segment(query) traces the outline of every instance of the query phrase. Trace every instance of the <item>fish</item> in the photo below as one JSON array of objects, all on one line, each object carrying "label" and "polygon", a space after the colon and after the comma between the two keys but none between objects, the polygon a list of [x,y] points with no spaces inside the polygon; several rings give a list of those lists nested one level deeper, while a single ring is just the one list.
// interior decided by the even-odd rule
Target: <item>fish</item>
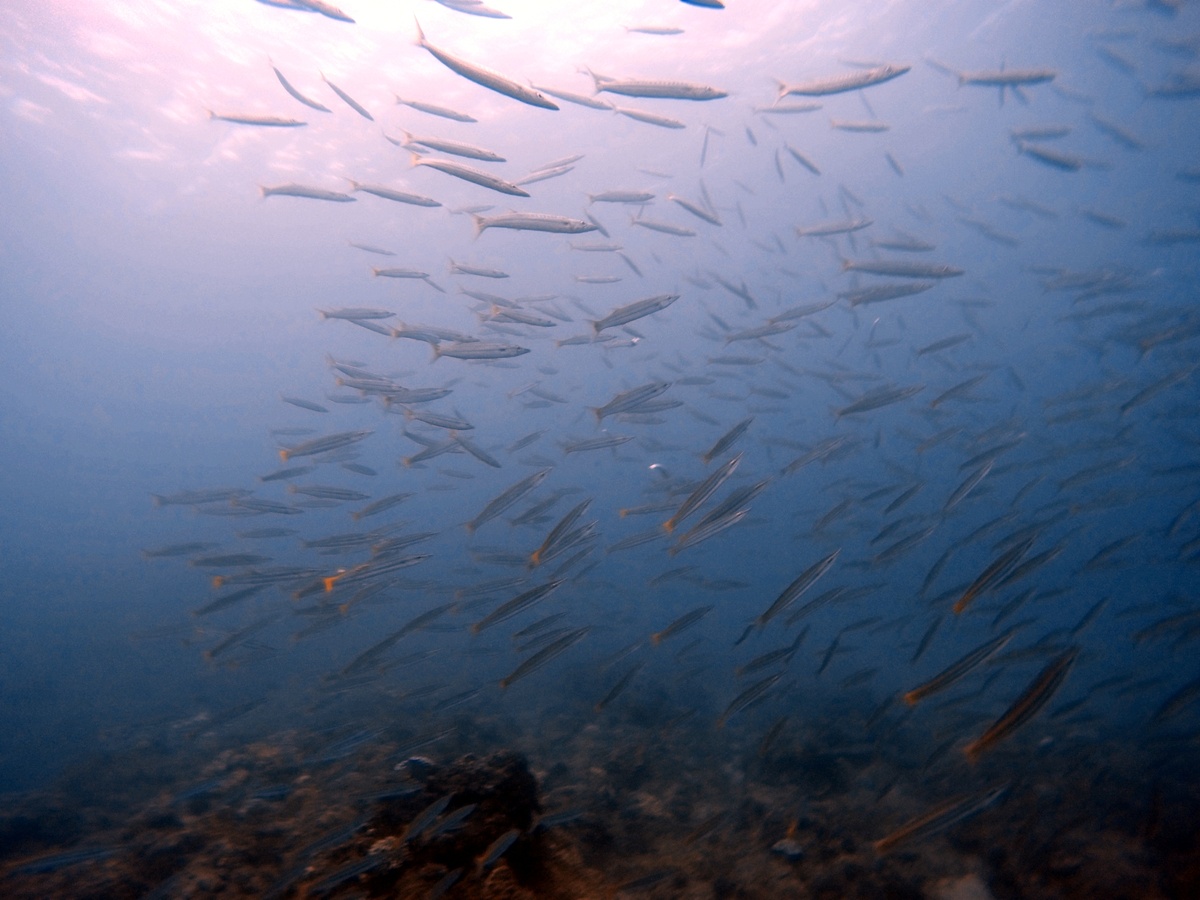
[{"label": "fish", "polygon": [[650,638],[653,645],[658,646],[665,640],[685,630],[698,622],[715,608],[710,605],[699,607],[677,618],[661,631],[653,633]]},{"label": "fish", "polygon": [[348,246],[357,249],[383,256],[396,256],[395,252],[376,246],[358,242],[348,241]]},{"label": "fish", "polygon": [[520,614],[547,597],[565,582],[561,579],[547,582],[522,593],[501,605],[481,620],[471,625],[470,630],[472,634],[478,634],[487,628]]},{"label": "fish", "polygon": [[981,754],[1031,719],[1049,700],[1062,684],[1079,653],[1078,647],[1069,647],[1049,662],[1031,683],[996,722],[963,749],[970,762],[975,762]]},{"label": "fish", "polygon": [[684,33],[684,29],[670,26],[626,26],[625,29],[627,33],[645,34],[649,35],[664,36],[678,35]]},{"label": "fish", "polygon": [[1015,545],[997,558],[970,584],[955,603],[953,609],[956,615],[961,614],[974,599],[994,586],[1012,570],[1032,546],[1037,536],[1026,539]]},{"label": "fish", "polygon": [[611,109],[616,113],[641,122],[671,129],[681,129],[686,128],[686,123],[670,117],[646,111],[625,107],[612,106]]},{"label": "fish", "polygon": [[499,683],[502,689],[506,689],[518,680],[538,670],[586,636],[591,630],[590,626],[584,626],[568,632],[524,661],[508,675],[501,679]]},{"label": "fish", "polygon": [[667,308],[679,299],[680,294],[671,294],[655,295],[617,308],[602,318],[592,322],[593,331],[597,334],[608,328],[621,326],[661,311]]},{"label": "fish", "polygon": [[989,474],[993,467],[995,460],[988,460],[956,487],[943,506],[943,512],[948,512],[956,506]]},{"label": "fish", "polygon": [[737,423],[718,439],[711,448],[701,456],[706,465],[727,450],[745,433],[754,420],[753,415]]},{"label": "fish", "polygon": [[412,166],[426,166],[483,187],[512,196],[529,197],[530,195],[520,187],[506,180],[479,169],[449,160],[423,157],[412,151]]},{"label": "fish", "polygon": [[1145,149],[1146,145],[1145,141],[1120,124],[1091,112],[1088,117],[1095,128],[1108,137],[1128,150],[1139,151]]},{"label": "fish", "polygon": [[418,101],[402,99],[399,95],[395,95],[396,105],[405,105],[422,112],[455,121],[466,123],[476,123],[478,120],[468,114],[463,113],[447,107]]},{"label": "fish", "polygon": [[625,673],[601,700],[594,706],[594,711],[598,713],[611,703],[622,693],[632,680],[633,678],[645,665],[644,660],[636,663],[625,672]]},{"label": "fish", "polygon": [[718,720],[717,728],[721,730],[732,716],[765,696],[782,678],[784,673],[780,672],[768,676],[752,685],[740,693],[727,707]]},{"label": "fish", "polygon": [[873,220],[868,218],[852,218],[847,220],[830,222],[809,226],[795,226],[796,236],[805,237],[820,237],[852,233],[869,227],[873,224]]},{"label": "fish", "polygon": [[321,77],[330,89],[352,109],[361,116],[370,121],[374,121],[374,118],[369,111],[356,101],[348,94],[329,80],[322,71]]},{"label": "fish", "polygon": [[760,340],[764,338],[786,333],[796,328],[796,323],[782,321],[784,322],[769,322],[762,325],[736,332],[726,336],[725,341],[726,345],[734,342],[750,340]]},{"label": "fish", "polygon": [[551,472],[551,468],[544,468],[515,483],[490,501],[476,517],[466,524],[468,532],[473,534],[485,523],[496,517],[522,499],[542,483]]},{"label": "fish", "polygon": [[862,395],[857,400],[834,411],[837,417],[870,411],[900,402],[924,390],[923,383],[906,387],[884,387],[875,389]]},{"label": "fish", "polygon": [[928,681],[904,693],[903,698],[907,706],[915,706],[921,699],[946,688],[958,681],[1004,647],[1013,637],[1013,629],[1009,630],[988,641],[971,651]]},{"label": "fish", "polygon": [[486,217],[479,215],[473,215],[476,237],[488,228],[496,228],[564,234],[575,234],[586,233],[598,230],[597,226],[589,222],[558,215],[539,213],[519,213],[515,212]]},{"label": "fish", "polygon": [[679,226],[669,223],[656,220],[645,219],[640,217],[631,219],[631,223],[657,232],[675,236],[688,237],[694,237],[698,233],[694,230],[683,226]]},{"label": "fish", "polygon": [[594,81],[596,93],[606,92],[630,97],[687,100],[692,101],[707,101],[728,97],[728,92],[703,84],[681,81],[641,79],[619,79],[597,74],[589,71]]},{"label": "fish", "polygon": [[653,200],[655,196],[652,192],[632,190],[611,190],[588,195],[589,202],[603,202],[622,203],[643,204]]},{"label": "fish", "polygon": [[736,668],[734,673],[736,677],[740,677],[770,666],[778,662],[788,663],[798,650],[808,631],[808,625],[797,636],[790,645],[784,646],[760,655],[743,665]]},{"label": "fish", "polygon": [[[443,206],[439,201],[420,195],[398,190],[382,185],[362,183],[349,179],[353,191],[369,193],[380,198],[413,205],[432,208]],[[388,252],[387,256],[396,254]]]},{"label": "fish", "polygon": [[659,381],[645,384],[622,392],[613,397],[608,403],[600,407],[593,407],[592,410],[599,424],[607,416],[631,411],[647,401],[658,397],[671,387],[671,382]]},{"label": "fish", "polygon": [[287,196],[343,203],[354,202],[357,199],[348,194],[295,183],[290,183],[274,186],[259,186],[262,198],[273,196]]},{"label": "fish", "polygon": [[1019,152],[1048,166],[1059,170],[1075,172],[1080,170],[1086,165],[1086,161],[1081,157],[1063,152],[1050,149],[1031,142],[1018,142],[1017,147]]},{"label": "fish", "polygon": [[433,357],[435,361],[442,357],[447,357],[468,360],[492,360],[507,359],[527,354],[531,351],[527,348],[515,345],[477,341],[459,342],[433,343]]},{"label": "fish", "polygon": [[795,160],[814,175],[820,176],[822,171],[805,155],[790,145],[785,143],[784,147]]},{"label": "fish", "polygon": [[960,333],[939,340],[923,346],[919,348],[915,351],[917,356],[922,356],[931,353],[939,352],[959,345],[972,339],[973,335],[969,333]]},{"label": "fish", "polygon": [[322,0],[291,0],[291,2],[300,7],[319,13],[325,17],[350,24],[354,24],[355,20],[338,8]]},{"label": "fish", "polygon": [[319,111],[328,112],[332,112],[328,108],[318,102],[306,97],[297,90],[286,78],[279,69],[272,64],[272,68],[279,81],[289,95],[306,106]]},{"label": "fish", "polygon": [[711,224],[718,226],[722,225],[720,218],[716,213],[702,207],[695,203],[670,192],[665,199],[675,203],[693,215]]},{"label": "fish", "polygon": [[518,180],[515,184],[522,186],[547,180],[564,175],[572,171],[575,167],[568,165],[564,165],[559,167],[542,170],[538,170],[533,173]]},{"label": "fish", "polygon": [[495,839],[476,860],[476,869],[481,872],[485,870],[499,860],[522,835],[521,829],[513,828],[505,832]]},{"label": "fish", "polygon": [[282,117],[262,115],[233,113],[217,113],[208,108],[208,113],[210,120],[216,120],[239,124],[266,127],[302,127],[308,125],[306,121]]},{"label": "fish", "polygon": [[509,277],[508,273],[498,269],[486,267],[473,266],[468,264],[458,263],[450,258],[449,265],[451,274],[462,274],[495,279],[504,279]]},{"label": "fish", "polygon": [[559,89],[552,89],[547,86],[530,84],[536,90],[551,97],[575,104],[594,109],[607,110],[612,109],[612,105],[601,99]]},{"label": "fish", "polygon": [[288,493],[296,493],[321,499],[344,501],[357,501],[367,499],[369,495],[355,490],[323,485],[298,485],[292,484],[287,487]]},{"label": "fish", "polygon": [[530,556],[529,567],[536,567],[554,557],[575,544],[571,529],[591,505],[592,499],[588,498],[575,506],[556,523],[542,543]]},{"label": "fish", "polygon": [[1045,68],[1032,68],[1030,69],[1006,69],[956,73],[959,86],[970,85],[1010,88],[1045,83],[1053,80],[1058,74],[1056,70]]},{"label": "fish", "polygon": [[496,459],[476,444],[460,434],[454,434],[454,438],[460,446],[479,461],[493,468],[502,468],[502,464]]},{"label": "fish", "polygon": [[367,438],[374,432],[370,430],[358,430],[327,435],[309,440],[293,447],[280,449],[279,454],[282,461],[286,463],[289,459],[324,453],[350,446]]},{"label": "fish", "polygon": [[940,279],[962,276],[965,270],[950,265],[908,260],[843,260],[842,271],[863,273],[884,276],[923,279],[927,278]]},{"label": "fish", "polygon": [[481,86],[529,105],[549,110],[559,110],[558,106],[535,89],[528,88],[497,73],[485,68],[455,57],[429,43],[417,21],[417,45],[426,50],[440,62],[455,73]]},{"label": "fish", "polygon": [[927,291],[937,286],[937,281],[913,281],[904,283],[892,283],[839,293],[838,298],[848,301],[851,307],[887,301],[916,295]]},{"label": "fish", "polygon": [[953,799],[916,818],[885,837],[875,842],[874,847],[877,853],[884,854],[905,843],[934,835],[995,805],[1009,790],[1008,784],[977,795]]},{"label": "fish", "polygon": [[189,565],[196,567],[227,568],[251,566],[268,561],[272,558],[260,554],[236,553],[197,558],[190,560]]},{"label": "fish", "polygon": [[773,618],[788,608],[823,576],[829,571],[840,554],[842,548],[838,548],[812,565],[786,587],[771,605],[757,617],[754,623],[761,629]]},{"label": "fish", "polygon": [[822,108],[822,104],[813,102],[789,103],[778,102],[766,107],[752,107],[755,113],[767,115],[790,114],[806,113],[816,111]]},{"label": "fish", "polygon": [[781,99],[789,95],[812,96],[826,96],[856,90],[884,83],[901,76],[911,70],[911,65],[903,64],[888,64],[860,71],[793,84],[778,81],[778,98]]},{"label": "fish", "polygon": [[435,0],[442,5],[457,12],[475,16],[497,19],[509,19],[512,17],[500,11],[483,5],[482,0]]},{"label": "fish", "polygon": [[1045,125],[1036,125],[1010,129],[1009,133],[1010,137],[1014,142],[1031,141],[1054,140],[1067,136],[1073,131],[1072,126],[1065,124],[1049,124]]},{"label": "fish", "polygon": [[890,130],[890,125],[885,123],[871,120],[837,120],[831,119],[830,123],[831,127],[837,130],[859,133],[880,133]]},{"label": "fish", "polygon": [[323,319],[385,319],[395,316],[393,312],[384,309],[361,307],[351,307],[347,308],[337,308],[328,310],[318,309]]},{"label": "fish", "polygon": [[393,508],[414,496],[413,492],[400,492],[376,500],[359,510],[352,513],[350,517],[356,521],[375,515]]},{"label": "fish", "polygon": [[662,524],[662,528],[669,534],[673,533],[680,523],[699,508],[739,467],[743,454],[738,453],[702,482],[696,488],[684,501],[670,518]]},{"label": "fish", "polygon": [[409,148],[416,146],[423,147],[430,150],[482,161],[495,162],[506,162],[505,158],[493,151],[468,143],[441,138],[415,136],[406,131],[402,131],[405,137],[404,141],[397,141],[390,137],[386,138],[392,143],[402,147]]}]

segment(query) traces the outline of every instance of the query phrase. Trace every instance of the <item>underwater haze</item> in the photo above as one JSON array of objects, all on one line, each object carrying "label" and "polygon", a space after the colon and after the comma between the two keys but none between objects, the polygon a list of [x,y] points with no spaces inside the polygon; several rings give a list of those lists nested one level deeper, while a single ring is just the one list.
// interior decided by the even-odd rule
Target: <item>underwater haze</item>
[{"label": "underwater haze", "polygon": [[113,0],[15,0],[0,26],[0,355],[0,894],[15,897],[1194,897],[1200,894],[1200,10],[1193,0],[955,0],[552,3],[534,0]]}]

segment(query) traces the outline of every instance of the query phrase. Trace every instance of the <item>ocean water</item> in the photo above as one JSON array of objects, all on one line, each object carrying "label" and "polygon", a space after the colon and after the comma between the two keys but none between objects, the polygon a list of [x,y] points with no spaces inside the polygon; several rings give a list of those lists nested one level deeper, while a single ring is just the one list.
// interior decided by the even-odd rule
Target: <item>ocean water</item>
[{"label": "ocean water", "polygon": [[[1188,897],[1200,890],[1200,404],[1200,14],[1193,2],[728,2],[723,10],[672,2],[345,2],[344,14],[254,2],[17,2],[1,24],[0,478],[0,891],[9,896],[803,896]],[[462,829],[403,834],[423,807],[446,795],[450,815],[508,765],[532,774],[537,796],[508,822],[491,793]],[[485,865],[486,847],[513,828],[512,850]]]}]

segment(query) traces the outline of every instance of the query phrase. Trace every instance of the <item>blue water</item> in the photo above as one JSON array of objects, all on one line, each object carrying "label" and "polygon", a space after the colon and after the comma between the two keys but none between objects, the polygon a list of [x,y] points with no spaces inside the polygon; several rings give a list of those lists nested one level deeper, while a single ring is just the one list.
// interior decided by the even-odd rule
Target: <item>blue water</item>
[{"label": "blue water", "polygon": [[[913,761],[954,739],[934,774],[915,761],[903,781],[968,791],[1035,767],[1050,742],[1096,748],[1137,733],[1148,766],[1166,753],[1196,757],[1198,670],[1200,515],[1196,284],[1200,261],[1200,17],[1193,3],[738,2],[713,11],[676,3],[555,4],[510,0],[507,20],[464,15],[435,2],[353,4],[355,24],[252,2],[127,3],[17,3],[1,28],[0,359],[0,791],[35,791],[96,756],[125,754],[249,701],[261,701],[226,744],[370,722],[373,698],[404,698],[427,730],[464,713],[532,726],[549,715],[601,723],[652,706],[654,726],[690,710],[706,734],[757,674],[735,679],[734,668],[810,630],[762,702],[731,715],[710,755],[723,766],[732,729],[753,749],[775,721],[814,708],[877,713],[864,744],[911,739]],[[352,589],[293,597],[310,575],[206,616],[217,570],[187,564],[208,554],[254,553],[325,576],[370,560],[370,549],[321,556],[300,541],[384,526],[436,535],[405,552],[430,555],[382,591],[300,640],[307,603],[345,604]],[[587,67],[603,75],[702,82],[729,94],[707,102],[597,95],[686,123],[673,130],[560,100],[557,113],[524,105],[453,74],[415,43],[414,13],[432,45],[521,82],[592,95]],[[419,422],[338,385],[331,359],[415,388],[453,388],[423,408],[469,421],[468,437],[503,464],[495,470],[460,449],[408,468],[400,461],[450,433]],[[447,157],[516,181],[550,162],[580,154],[572,169],[513,198],[430,169],[384,139],[407,132],[492,148],[505,163]],[[500,363],[437,359],[422,341],[390,339],[316,310],[378,306],[399,322],[449,328],[530,350]],[[988,750],[995,777],[980,777],[961,754],[1062,651],[1079,651],[1061,686],[1032,720]],[[940,262],[965,271],[917,295],[851,307],[847,293],[910,280],[842,272],[843,260]],[[662,524],[672,511],[621,517],[620,510],[683,498],[733,453],[744,454],[734,476],[672,536],[609,554],[619,540]],[[475,238],[466,207],[596,218],[610,236],[487,230]],[[550,628],[589,628],[580,641],[507,689],[497,684],[524,660],[509,635],[555,612]],[[455,602],[431,627],[401,638],[339,710],[322,692],[359,654],[424,611]],[[1011,625],[1020,625],[999,655],[909,714],[898,697]],[[370,429],[349,456],[305,457],[317,470],[291,481],[261,482],[281,465],[278,451],[319,435]],[[410,206],[357,192],[353,204],[261,195],[258,187],[294,183],[343,192],[350,179],[433,197],[441,207]],[[743,518],[701,544],[669,554],[676,537],[733,490],[767,479]],[[536,570],[521,564],[569,509],[589,497],[594,536]],[[889,62],[912,70],[862,91],[778,100],[777,85],[854,73]],[[1055,549],[1040,567],[952,612],[967,586],[1024,536],[1034,540],[1015,566]],[[667,292],[680,299],[601,342],[556,346],[620,305]],[[156,506],[151,495],[239,487],[302,512],[240,516],[229,502]],[[377,517],[349,517],[370,500],[303,507],[289,483],[414,496]],[[467,627],[558,568],[586,548],[548,600],[474,637]],[[675,407],[632,419],[591,414],[621,391],[664,380]],[[786,612],[734,643],[799,574],[837,549],[833,567]],[[543,485],[472,535],[463,527],[506,487],[549,466]],[[496,325],[463,289],[499,294],[554,326]],[[779,335],[726,344],[726,338],[798,305],[835,301]],[[966,73],[1052,69],[1053,78],[1011,90],[959,82],[946,68]],[[1028,144],[1059,155],[1060,166],[1021,152],[1011,130],[1053,124],[1069,134]],[[895,386],[921,390],[873,412],[837,414],[870,390]],[[210,119],[207,111],[304,119],[305,128],[268,128]],[[997,449],[980,484],[949,511],[946,498],[977,468],[964,462]],[[654,647],[648,637],[697,607],[714,607],[696,625]],[[870,227],[827,238],[798,236],[795,229],[861,217]],[[608,433],[633,438],[615,449],[564,454],[563,444]],[[747,433],[708,466],[700,458],[729,427],[752,415]],[[497,578],[521,579],[470,608],[457,592]],[[588,201],[588,195],[617,189],[653,192],[647,206]],[[395,95],[471,113],[470,125],[395,103]],[[834,455],[785,472],[792,461],[832,438],[848,439]],[[667,194],[699,203],[706,190],[721,226],[693,217]],[[271,64],[330,113],[308,109],[284,93]],[[878,248],[903,232],[936,246],[920,254]],[[602,714],[589,710],[637,662],[645,664]],[[507,271],[505,280],[448,273],[449,260]],[[790,613],[836,586],[848,591],[789,626]],[[666,235],[632,224],[636,215],[692,229],[695,236]],[[563,496],[531,525],[506,522],[558,491]],[[321,72],[374,114],[367,122],[322,84]],[[149,559],[143,550],[211,541],[203,552]],[[429,272],[427,281],[371,277],[372,265]],[[888,545],[928,529],[928,536],[891,560],[876,558]],[[880,121],[888,131],[854,134],[830,120]],[[295,528],[282,539],[238,539],[236,530]],[[774,103],[819,103],[808,113],[771,114]],[[616,243],[641,274],[616,255],[572,246]],[[955,334],[970,337],[936,353],[916,350]],[[643,25],[682,27],[674,36],[627,32]],[[437,702],[476,689],[466,704],[441,712]],[[224,647],[227,636],[267,618],[262,629]],[[917,644],[936,620],[939,630],[915,663]],[[324,413],[287,404],[283,395],[323,405]],[[746,288],[751,305],[713,279]],[[978,375],[960,396],[936,397]]]}]

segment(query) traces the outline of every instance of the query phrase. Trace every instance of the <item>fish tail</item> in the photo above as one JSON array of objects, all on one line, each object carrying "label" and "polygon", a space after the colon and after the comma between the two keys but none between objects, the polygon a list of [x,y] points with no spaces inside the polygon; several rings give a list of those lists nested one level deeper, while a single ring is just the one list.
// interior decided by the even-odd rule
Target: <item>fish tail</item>
[{"label": "fish tail", "polygon": [[426,38],[417,18],[414,15],[414,22],[417,32],[417,46],[426,47]]},{"label": "fish tail", "polygon": [[486,227],[483,217],[480,215],[472,213],[472,218],[475,228],[474,237],[478,238],[479,236]]},{"label": "fish tail", "polygon": [[600,91],[601,78],[588,67],[584,66],[584,71],[594,80],[594,93],[599,93]]}]

